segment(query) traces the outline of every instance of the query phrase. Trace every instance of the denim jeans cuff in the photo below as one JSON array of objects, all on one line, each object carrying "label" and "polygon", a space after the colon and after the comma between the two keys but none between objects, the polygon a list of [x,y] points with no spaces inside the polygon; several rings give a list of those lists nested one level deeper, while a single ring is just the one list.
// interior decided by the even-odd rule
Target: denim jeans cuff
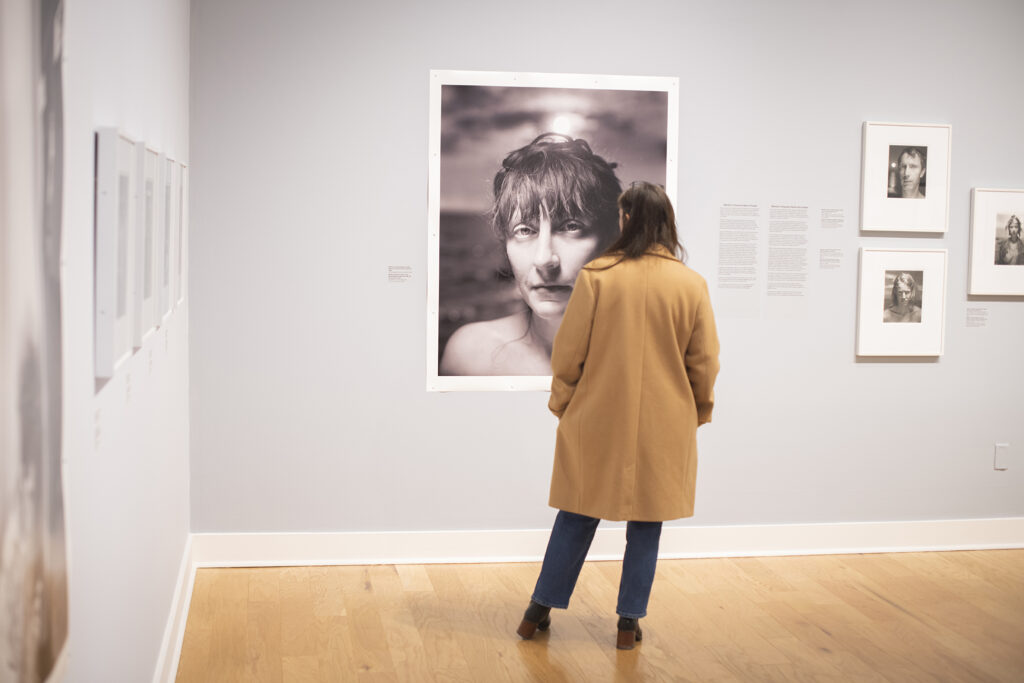
[{"label": "denim jeans cuff", "polygon": [[558,602],[549,600],[535,593],[531,598],[532,601],[547,607],[561,609],[568,609],[568,603],[558,603]]},{"label": "denim jeans cuff", "polygon": [[647,612],[645,611],[641,613],[629,612],[622,611],[621,609],[617,609],[617,615],[621,617],[631,618],[634,619],[638,619],[646,617]]}]

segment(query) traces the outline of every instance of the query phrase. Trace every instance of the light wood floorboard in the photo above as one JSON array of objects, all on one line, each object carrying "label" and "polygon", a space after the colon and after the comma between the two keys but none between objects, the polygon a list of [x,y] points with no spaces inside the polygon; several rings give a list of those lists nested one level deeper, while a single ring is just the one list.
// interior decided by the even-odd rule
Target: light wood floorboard
[{"label": "light wood floorboard", "polygon": [[615,607],[621,563],[593,562],[585,564],[570,610],[553,610],[551,630],[525,642],[514,635],[540,567],[535,563],[467,565],[391,565],[226,569],[201,569],[197,572],[176,682],[388,682],[408,683],[666,681],[722,682],[777,681],[904,683],[941,681],[1024,683],[1024,550],[982,551],[682,560],[660,561],[641,645],[629,652],[614,649]]}]

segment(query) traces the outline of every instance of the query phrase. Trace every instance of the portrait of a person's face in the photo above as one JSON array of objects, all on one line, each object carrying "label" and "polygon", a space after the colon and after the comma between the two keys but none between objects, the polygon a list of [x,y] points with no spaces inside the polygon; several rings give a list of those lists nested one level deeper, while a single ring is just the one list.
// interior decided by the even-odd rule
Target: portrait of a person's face
[{"label": "portrait of a person's face", "polygon": [[889,156],[889,177],[887,193],[889,198],[918,199],[925,199],[926,181],[926,168],[927,148],[923,147],[891,145]]},{"label": "portrait of a person's face", "polygon": [[996,239],[995,266],[1009,266],[1024,265],[1024,240],[1022,240],[1022,227],[1020,217],[1016,214],[999,213],[996,217]]},{"label": "portrait of a person's face", "polygon": [[536,218],[519,220],[506,237],[506,249],[513,276],[522,299],[535,316],[547,318],[560,318],[564,312],[577,275],[583,265],[597,257],[609,241],[608,229],[601,230],[584,216],[552,215],[542,203]]},{"label": "portrait of a person's face", "polygon": [[910,305],[914,296],[914,289],[913,284],[901,280],[896,283],[895,294],[895,301],[896,305],[905,307]]},{"label": "portrait of a person's face", "polygon": [[904,198],[917,197],[923,197],[921,190],[921,184],[925,171],[921,157],[915,154],[905,152],[899,157],[898,170],[899,178],[902,193]]},{"label": "portrait of a person's face", "polygon": [[619,234],[617,199],[623,188],[636,179],[663,184],[666,178],[669,99],[666,91],[455,85],[443,85],[441,91],[438,335],[438,376],[545,376],[550,374],[550,348],[583,266],[601,255]]},{"label": "portrait of a person's face", "polygon": [[885,275],[886,284],[884,290],[887,294],[883,311],[883,323],[921,323],[921,313],[923,277],[923,271],[902,271],[886,270]]}]

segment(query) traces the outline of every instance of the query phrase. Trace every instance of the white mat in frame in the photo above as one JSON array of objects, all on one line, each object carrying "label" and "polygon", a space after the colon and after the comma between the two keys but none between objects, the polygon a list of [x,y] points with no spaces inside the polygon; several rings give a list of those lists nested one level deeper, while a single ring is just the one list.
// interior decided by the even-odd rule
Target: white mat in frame
[{"label": "white mat in frame", "polygon": [[971,225],[969,295],[995,295],[1024,296],[1024,244],[1021,232],[1021,222],[1024,218],[1024,190],[1011,190],[975,188],[971,193]]},{"label": "white mat in frame", "polygon": [[139,181],[136,196],[136,217],[135,260],[136,266],[133,281],[134,315],[133,328],[134,347],[141,348],[145,339],[156,329],[156,310],[157,306],[156,283],[156,259],[158,180],[159,153],[147,147],[144,142],[136,142],[136,159]]},{"label": "white mat in frame", "polygon": [[[941,356],[943,351],[945,320],[947,265],[947,250],[890,250],[861,248],[860,260],[856,354],[860,356]],[[900,315],[901,305],[897,300],[906,290],[911,292],[911,301],[907,303],[908,314]]]},{"label": "white mat in frame", "polygon": [[[865,231],[946,233],[948,226],[949,193],[951,173],[951,126],[947,124],[920,124],[865,122],[863,126],[861,205],[861,229]],[[917,162],[921,197],[911,198],[902,197],[900,164],[904,153],[910,151]]]},{"label": "white mat in frame", "polygon": [[95,377],[111,378],[117,369],[133,352],[133,317],[132,286],[135,264],[134,242],[135,238],[135,206],[137,175],[135,143],[116,128],[99,128],[96,134],[96,169],[94,255],[94,353]]}]

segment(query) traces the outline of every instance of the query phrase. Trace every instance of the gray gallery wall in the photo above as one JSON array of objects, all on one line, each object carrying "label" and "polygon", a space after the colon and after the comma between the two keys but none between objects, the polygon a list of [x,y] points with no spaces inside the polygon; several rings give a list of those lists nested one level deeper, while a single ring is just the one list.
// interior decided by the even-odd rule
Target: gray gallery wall
[{"label": "gray gallery wall", "polygon": [[[845,210],[846,226],[826,238],[814,227],[807,312],[786,321],[769,313],[744,318],[719,309],[722,365],[714,423],[701,431],[696,525],[974,518],[1024,515],[1024,396],[1018,376],[1024,335],[1024,300],[973,301],[989,311],[987,327],[965,327],[970,187],[1024,188],[1020,28],[1024,21],[1021,2],[643,2],[373,2],[224,0],[193,3],[191,21],[192,300],[191,321],[191,498],[193,531],[540,529],[553,517],[546,505],[555,424],[542,393],[426,393],[425,380],[428,69],[451,69],[677,76],[680,80],[679,223],[694,267],[708,278],[717,306],[717,216],[721,203],[794,203]],[[863,120],[953,124],[950,230],[942,237],[861,236],[857,229]],[[853,352],[859,247],[942,248],[950,250],[945,353],[938,361],[858,362]],[[991,467],[995,441],[1011,442],[1017,465],[1002,473]],[[819,272],[813,247],[842,248],[840,269]],[[387,265],[412,265],[415,277],[405,284],[388,284]]]},{"label": "gray gallery wall", "polygon": [[189,4],[184,0],[65,0],[64,31],[64,221],[61,268],[64,341],[64,466],[68,537],[70,621],[66,683],[136,683],[153,679],[189,539],[188,375],[188,302],[181,304],[103,386],[96,386],[93,365],[93,262],[95,129],[112,125],[176,159],[188,161]]}]

